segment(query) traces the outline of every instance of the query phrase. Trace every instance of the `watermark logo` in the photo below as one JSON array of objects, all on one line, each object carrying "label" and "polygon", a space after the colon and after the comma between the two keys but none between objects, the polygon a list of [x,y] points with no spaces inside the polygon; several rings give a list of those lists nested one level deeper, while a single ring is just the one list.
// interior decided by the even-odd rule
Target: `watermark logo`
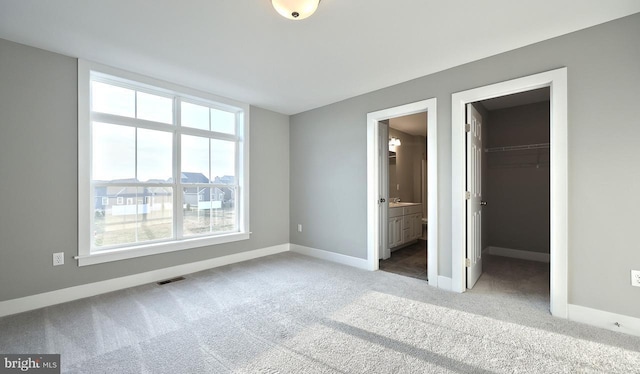
[{"label": "watermark logo", "polygon": [[21,373],[54,374],[60,374],[60,354],[0,354],[0,374]]}]

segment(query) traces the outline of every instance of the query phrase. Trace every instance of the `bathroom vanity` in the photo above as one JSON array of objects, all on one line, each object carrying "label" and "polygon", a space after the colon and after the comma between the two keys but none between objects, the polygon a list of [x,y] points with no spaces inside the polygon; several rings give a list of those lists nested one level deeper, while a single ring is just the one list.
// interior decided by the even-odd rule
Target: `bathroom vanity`
[{"label": "bathroom vanity", "polygon": [[389,203],[389,210],[388,215],[389,219],[388,234],[389,247],[393,251],[411,243],[420,238],[422,234],[422,207],[420,203]]}]

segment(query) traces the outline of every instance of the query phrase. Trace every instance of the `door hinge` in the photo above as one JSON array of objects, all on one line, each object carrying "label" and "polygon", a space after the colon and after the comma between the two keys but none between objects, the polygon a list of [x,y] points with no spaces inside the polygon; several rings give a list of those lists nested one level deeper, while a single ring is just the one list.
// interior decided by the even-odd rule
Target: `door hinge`
[{"label": "door hinge", "polygon": [[471,199],[471,195],[470,191],[465,191],[465,200],[469,200]]},{"label": "door hinge", "polygon": [[468,258],[466,258],[465,261],[465,267],[471,267],[471,260]]},{"label": "door hinge", "polygon": [[465,132],[470,132],[471,130],[471,125],[469,124],[465,124]]}]

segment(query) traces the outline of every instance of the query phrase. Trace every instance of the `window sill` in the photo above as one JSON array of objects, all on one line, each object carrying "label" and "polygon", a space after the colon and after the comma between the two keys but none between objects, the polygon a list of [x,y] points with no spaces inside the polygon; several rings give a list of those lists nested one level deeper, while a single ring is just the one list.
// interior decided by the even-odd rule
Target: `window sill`
[{"label": "window sill", "polygon": [[171,252],[220,244],[250,239],[250,233],[235,233],[211,237],[187,239],[177,241],[130,247],[119,248],[110,250],[106,250],[87,255],[76,256],[75,259],[78,260],[78,266],[85,266],[134,258]]}]

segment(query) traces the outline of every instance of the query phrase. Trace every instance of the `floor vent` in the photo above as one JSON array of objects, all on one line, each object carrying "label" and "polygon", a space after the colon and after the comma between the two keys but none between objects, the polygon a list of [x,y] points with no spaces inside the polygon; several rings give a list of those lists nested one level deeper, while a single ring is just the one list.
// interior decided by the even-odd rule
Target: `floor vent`
[{"label": "floor vent", "polygon": [[179,281],[184,280],[185,278],[181,276],[182,277],[178,277],[162,281],[157,282],[158,285],[163,285]]}]

